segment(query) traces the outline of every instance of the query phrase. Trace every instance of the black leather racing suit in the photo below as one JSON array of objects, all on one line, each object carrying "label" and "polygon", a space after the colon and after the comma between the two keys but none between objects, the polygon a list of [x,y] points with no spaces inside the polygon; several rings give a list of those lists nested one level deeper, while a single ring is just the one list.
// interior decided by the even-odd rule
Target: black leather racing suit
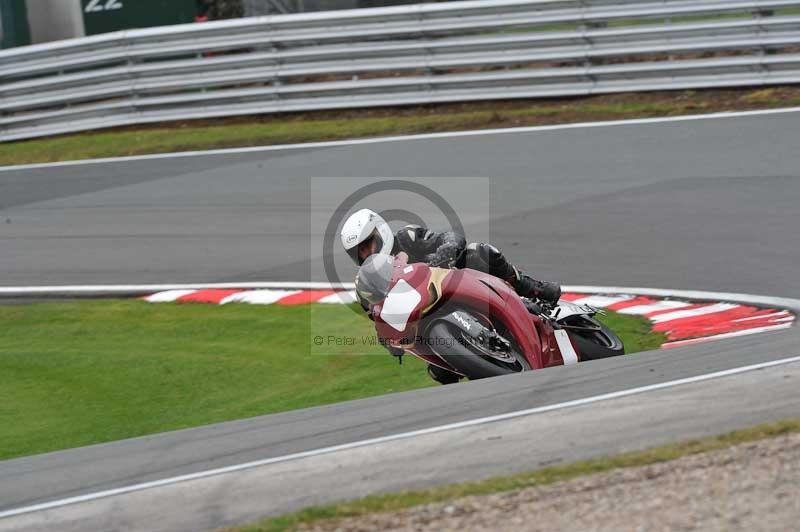
[{"label": "black leather racing suit", "polygon": [[508,262],[504,256],[496,247],[486,243],[477,243],[467,244],[463,235],[450,231],[437,233],[416,225],[408,225],[396,232],[392,255],[403,252],[409,255],[409,263],[422,262],[435,266],[465,268],[469,268],[485,272],[507,281],[512,285],[520,296],[557,301],[560,296],[560,288],[557,284],[538,281],[523,273]]}]

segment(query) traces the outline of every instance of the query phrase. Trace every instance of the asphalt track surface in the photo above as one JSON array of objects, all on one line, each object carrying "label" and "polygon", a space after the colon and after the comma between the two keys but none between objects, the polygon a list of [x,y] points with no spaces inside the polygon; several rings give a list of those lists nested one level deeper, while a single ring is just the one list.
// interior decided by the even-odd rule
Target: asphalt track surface
[{"label": "asphalt track surface", "polygon": [[[517,263],[564,283],[727,291],[800,298],[796,272],[800,251],[800,186],[799,113],[789,113],[427,139],[294,150],[229,154],[3,171],[0,180],[0,283],[4,286],[318,279],[314,209],[326,209],[314,199],[320,187],[336,188],[335,176],[424,177],[431,186],[445,177],[489,177],[489,205],[466,214],[467,229],[482,230]],[[258,468],[261,478],[216,476],[213,485],[191,482],[0,520],[0,529],[40,529],[58,522],[61,528],[204,528],[373,492],[482,477],[703,435],[800,414],[796,364],[568,410],[527,419],[530,438],[512,437],[521,425],[505,421],[491,425],[498,440],[479,438],[491,431],[447,432],[436,438],[373,445],[352,456],[339,453]],[[179,475],[545,405],[799,355],[797,329],[787,331],[448,387],[444,387],[246,420],[0,463],[0,511]],[[250,492],[259,504],[242,507]],[[469,198],[469,192],[454,188],[452,196]],[[633,417],[613,417],[636,407]],[[164,503],[152,512],[155,494]]]}]

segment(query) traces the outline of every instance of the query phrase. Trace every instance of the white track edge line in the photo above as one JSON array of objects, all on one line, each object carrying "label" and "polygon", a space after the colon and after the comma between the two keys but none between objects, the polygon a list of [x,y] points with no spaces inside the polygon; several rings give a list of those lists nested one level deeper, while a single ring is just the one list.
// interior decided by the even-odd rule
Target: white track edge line
[{"label": "white track edge line", "polygon": [[0,166],[0,172],[54,167],[165,159],[170,158],[182,158],[213,155],[226,155],[287,150],[322,148],[379,143],[487,135],[526,133],[572,129],[648,124],[768,115],[800,112],[800,107],[789,107],[787,108],[725,112],[667,117],[660,117],[607,121],[585,122],[539,126],[446,132],[411,135],[404,135],[320,142],[315,142],[196,151],[151,154],[136,156],[115,157],[57,162],[28,164],[12,166]]},{"label": "white track edge line", "polygon": [[788,358],[744,366],[645,386],[623,390],[565,402],[454,423],[327,447],[214,469],[83,495],[0,512],[0,519],[38,511],[47,510],[65,506],[188,481],[294,460],[305,458],[377,444],[475,426],[594,403],[714,379],[777,366],[800,362],[800,355]]}]

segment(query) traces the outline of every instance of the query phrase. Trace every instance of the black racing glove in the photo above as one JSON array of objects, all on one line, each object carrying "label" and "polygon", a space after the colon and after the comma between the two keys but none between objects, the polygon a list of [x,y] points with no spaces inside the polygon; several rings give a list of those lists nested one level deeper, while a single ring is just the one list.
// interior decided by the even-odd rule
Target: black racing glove
[{"label": "black racing glove", "polygon": [[452,242],[441,245],[436,251],[425,256],[425,262],[430,266],[446,268],[453,268],[455,265],[464,249],[458,242]]}]

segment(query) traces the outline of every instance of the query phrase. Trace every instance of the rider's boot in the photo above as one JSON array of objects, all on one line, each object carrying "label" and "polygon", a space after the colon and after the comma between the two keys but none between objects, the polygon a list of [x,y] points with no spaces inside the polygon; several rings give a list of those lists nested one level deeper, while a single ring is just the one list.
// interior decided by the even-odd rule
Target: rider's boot
[{"label": "rider's boot", "polygon": [[536,298],[555,303],[559,300],[561,293],[560,285],[554,283],[539,281],[520,271],[508,262],[504,255],[495,247],[486,243],[475,243],[467,246],[466,253],[466,267],[486,272],[505,280],[510,283],[519,296],[530,298]]},{"label": "rider's boot", "polygon": [[509,281],[519,296],[530,298],[535,298],[554,303],[557,303],[561,296],[561,288],[559,284],[551,282],[541,281],[534,279],[528,275],[519,271],[514,268],[515,275]]},{"label": "rider's boot", "polygon": [[439,367],[429,363],[427,370],[430,377],[437,382],[444,385],[447,384],[453,384],[459,382],[461,377],[457,374],[448,370]]}]

